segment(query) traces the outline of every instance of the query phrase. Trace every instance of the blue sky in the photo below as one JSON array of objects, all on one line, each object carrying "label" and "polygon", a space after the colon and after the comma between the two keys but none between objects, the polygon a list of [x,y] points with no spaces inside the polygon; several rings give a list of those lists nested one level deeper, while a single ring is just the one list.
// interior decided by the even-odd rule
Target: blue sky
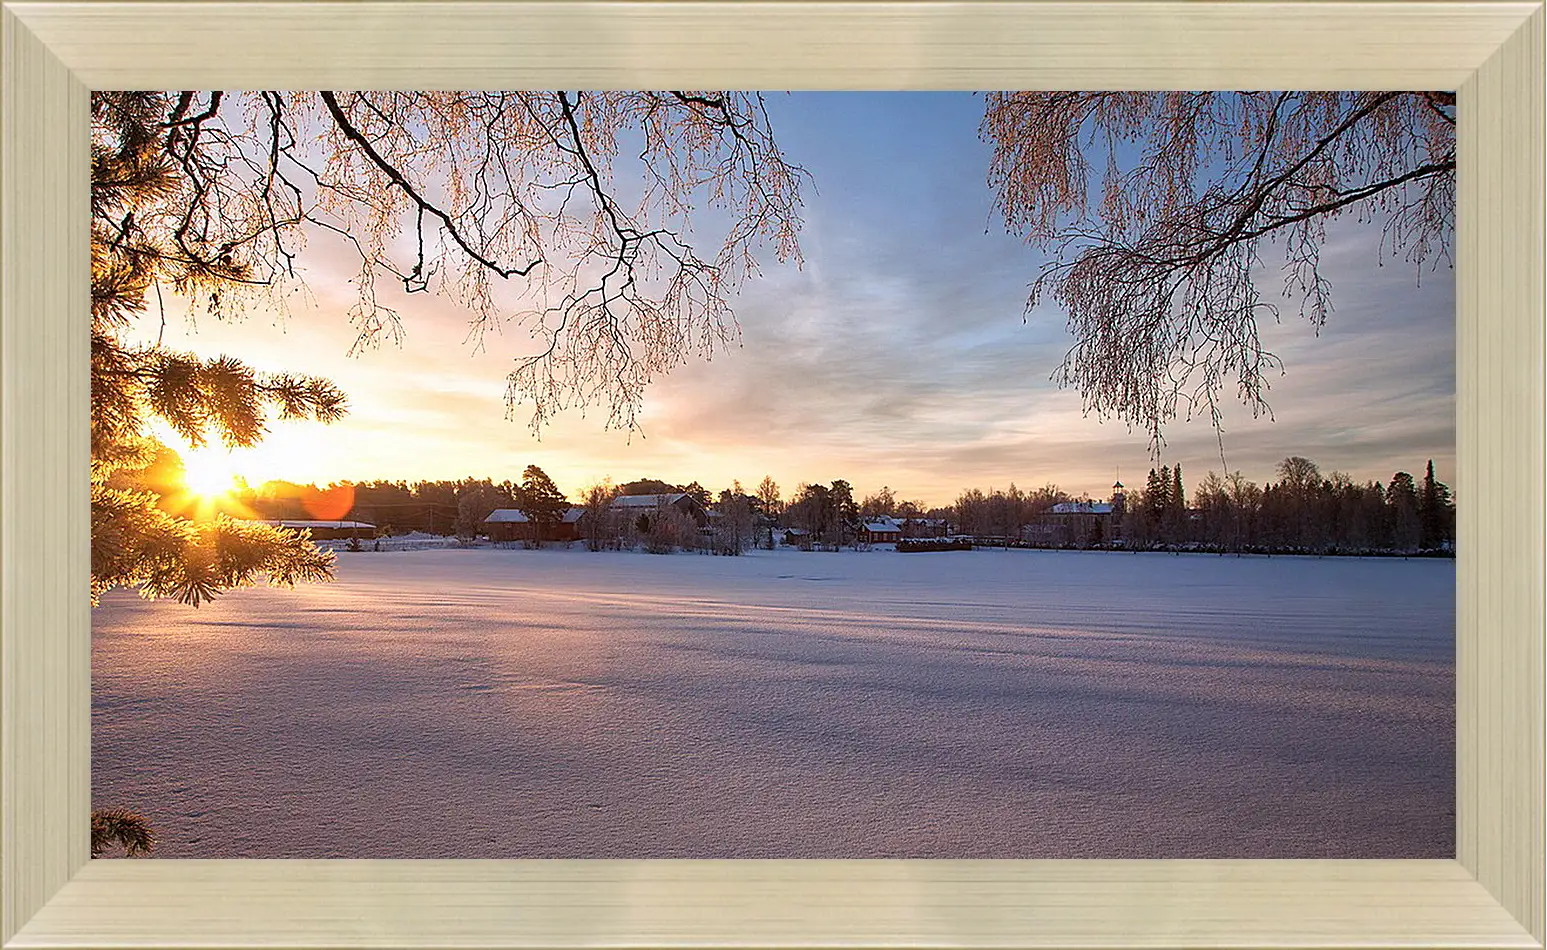
[{"label": "blue sky", "polygon": [[[1072,341],[1055,307],[1025,313],[1026,290],[1042,259],[1004,229],[985,180],[991,151],[977,136],[983,100],[966,94],[809,94],[769,95],[768,110],[785,156],[811,171],[802,233],[803,269],[764,258],[762,276],[746,283],[733,304],[742,332],[740,344],[708,361],[684,366],[646,392],[641,433],[603,432],[601,414],[565,413],[535,441],[520,410],[506,421],[503,378],[521,349],[521,334],[496,336],[478,353],[465,344],[466,316],[444,301],[417,300],[405,313],[406,343],[351,358],[341,275],[321,258],[308,264],[313,301],[282,321],[259,313],[233,325],[172,323],[166,342],[198,351],[236,353],[261,368],[319,373],[335,380],[351,396],[351,417],[331,426],[277,425],[267,444],[229,460],[247,479],[518,477],[526,463],[541,464],[572,497],[599,477],[697,480],[714,489],[771,475],[789,495],[799,482],[846,478],[863,494],[886,484],[904,497],[945,505],[963,488],[1056,485],[1103,498],[1118,472],[1133,486],[1153,464],[1147,433],[1084,415],[1079,395],[1049,381]],[[1262,337],[1286,365],[1269,395],[1275,418],[1256,418],[1240,407],[1226,414],[1223,444],[1227,465],[1260,482],[1290,453],[1363,479],[1387,480],[1399,468],[1419,474],[1430,457],[1442,481],[1454,474],[1454,288],[1448,266],[1418,272],[1403,261],[1378,267],[1378,229],[1349,220],[1333,227],[1323,258],[1338,310],[1318,335],[1290,311]],[[1170,425],[1162,463],[1184,465],[1190,490],[1205,471],[1222,469],[1219,442],[1206,420]],[[1275,297],[1282,280],[1269,274],[1265,288]]]}]

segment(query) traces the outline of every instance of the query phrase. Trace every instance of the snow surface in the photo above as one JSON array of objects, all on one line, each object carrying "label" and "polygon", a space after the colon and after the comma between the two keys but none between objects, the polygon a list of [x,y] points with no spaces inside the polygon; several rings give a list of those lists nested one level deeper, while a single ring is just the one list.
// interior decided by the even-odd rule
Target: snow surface
[{"label": "snow surface", "polygon": [[1454,563],[1448,560],[1253,558],[1012,550],[932,553],[760,551],[740,557],[486,549],[340,554],[336,584],[234,591],[197,610],[115,592],[93,614],[93,805],[134,807],[154,820],[163,857],[1452,857],[1454,850]]}]

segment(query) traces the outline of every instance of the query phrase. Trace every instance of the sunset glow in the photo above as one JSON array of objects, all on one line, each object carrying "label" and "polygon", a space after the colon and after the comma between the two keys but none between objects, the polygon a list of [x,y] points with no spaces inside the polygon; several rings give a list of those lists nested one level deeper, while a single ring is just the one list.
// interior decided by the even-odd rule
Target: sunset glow
[{"label": "sunset glow", "polygon": [[238,476],[232,464],[231,451],[223,449],[204,448],[188,450],[182,453],[183,479],[187,487],[192,493],[207,498],[214,498],[229,494],[237,485]]}]

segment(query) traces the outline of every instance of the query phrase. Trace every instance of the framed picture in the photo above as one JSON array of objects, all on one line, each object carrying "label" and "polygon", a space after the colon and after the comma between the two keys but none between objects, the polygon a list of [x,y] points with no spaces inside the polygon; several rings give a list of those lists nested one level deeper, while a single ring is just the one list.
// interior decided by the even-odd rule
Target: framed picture
[{"label": "framed picture", "polygon": [[[1359,944],[1541,946],[1544,929],[1543,720],[1544,610],[1544,354],[1543,9],[1535,3],[1353,6],[1210,4],[345,4],[3,4],[5,75],[0,110],[0,624],[2,941],[7,945],[644,945],[1344,945]],[[90,731],[87,190],[90,90],[270,88],[667,88],[678,85],[792,89],[1455,89],[1458,130],[1457,327],[1457,731],[1456,860],[1247,861],[87,861]]]}]

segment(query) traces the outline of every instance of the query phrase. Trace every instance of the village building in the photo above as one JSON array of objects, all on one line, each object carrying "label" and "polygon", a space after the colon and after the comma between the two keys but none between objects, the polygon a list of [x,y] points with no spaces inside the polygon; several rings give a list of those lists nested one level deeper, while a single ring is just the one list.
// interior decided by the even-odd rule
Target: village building
[{"label": "village building", "polygon": [[491,541],[502,542],[524,541],[529,542],[545,541],[570,542],[579,538],[579,524],[584,514],[584,509],[572,507],[564,512],[559,521],[548,526],[542,537],[538,537],[540,525],[519,509],[511,508],[495,509],[483,522],[485,534]]},{"label": "village building", "polygon": [[810,533],[807,529],[795,527],[791,527],[783,530],[782,535],[782,543],[786,545],[797,546],[804,546],[810,544]]},{"label": "village building", "polygon": [[1122,538],[1122,523],[1126,507],[1126,496],[1123,484],[1119,480],[1114,483],[1110,502],[1098,502],[1086,499],[1055,504],[1022,529],[1021,540],[1035,545],[1054,547],[1087,547],[1111,543]]},{"label": "village building", "polygon": [[949,525],[945,518],[905,518],[901,523],[902,537],[909,539],[929,539],[946,537],[949,533]]},{"label": "village building", "polygon": [[875,518],[861,521],[858,527],[857,540],[861,543],[894,543],[903,537],[902,525],[889,516],[880,516]]},{"label": "village building", "polygon": [[709,517],[705,508],[690,494],[678,492],[673,493],[638,495],[621,495],[615,498],[609,506],[610,510],[636,516],[650,516],[660,509],[670,508],[688,515],[700,529],[708,524]]}]

